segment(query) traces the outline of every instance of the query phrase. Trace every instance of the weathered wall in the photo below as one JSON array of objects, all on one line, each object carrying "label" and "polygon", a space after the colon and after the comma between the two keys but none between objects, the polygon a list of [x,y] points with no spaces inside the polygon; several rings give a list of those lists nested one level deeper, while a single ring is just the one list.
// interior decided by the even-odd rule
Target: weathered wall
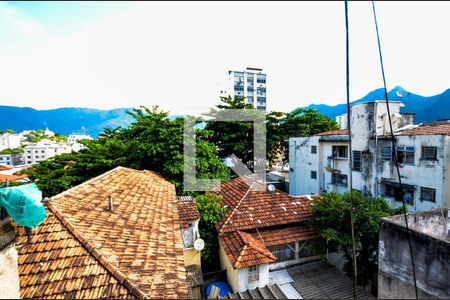
[{"label": "weathered wall", "polygon": [[[415,298],[411,260],[408,244],[408,234],[405,228],[399,225],[382,220],[379,241],[379,262],[378,285],[378,298],[393,299]],[[420,298],[435,298],[450,299],[450,270],[448,262],[450,261],[450,242],[436,239],[427,235],[412,231],[412,243],[418,289]]]},{"label": "weathered wall", "polygon": [[226,270],[227,278],[227,280],[234,292],[240,291],[239,278],[239,272],[238,270],[233,268],[233,267],[229,261],[222,247],[220,247],[219,252],[219,256],[221,268],[222,270]]},{"label": "weathered wall", "polygon": [[13,243],[8,246],[2,250],[0,250],[0,299],[16,299],[20,298],[19,274],[18,273],[18,255],[14,243]]},{"label": "weathered wall", "polygon": [[443,201],[444,205],[445,208],[449,208],[450,210],[450,136],[446,136],[445,138],[444,149],[444,156],[446,160],[446,164],[444,164],[444,168],[443,173],[444,175],[443,182],[444,192],[443,190],[444,197]]},{"label": "weathered wall", "polygon": [[186,267],[190,265],[201,265],[201,260],[200,251],[198,251],[194,249],[183,250],[184,254],[184,259],[185,265]]}]

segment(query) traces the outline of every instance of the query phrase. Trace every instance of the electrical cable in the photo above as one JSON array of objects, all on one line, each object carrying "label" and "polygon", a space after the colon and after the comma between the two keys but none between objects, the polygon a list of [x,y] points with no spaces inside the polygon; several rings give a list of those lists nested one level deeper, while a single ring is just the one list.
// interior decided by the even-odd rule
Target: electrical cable
[{"label": "electrical cable", "polygon": [[352,147],[351,124],[351,117],[350,94],[350,82],[349,59],[349,35],[348,12],[348,5],[347,0],[345,0],[345,13],[346,35],[346,85],[347,107],[347,116],[349,147],[349,191],[350,213],[351,232],[352,242],[352,248],[353,270],[353,298],[356,299],[357,272],[356,251],[355,239],[354,218],[354,209],[352,193],[353,188],[352,175]]},{"label": "electrical cable", "polygon": [[403,186],[401,177],[399,164],[397,162],[397,158],[396,143],[392,123],[389,105],[388,95],[385,77],[384,66],[382,56],[381,46],[379,33],[377,20],[375,7],[374,0],[372,0],[372,5],[377,37],[379,57],[381,66],[381,69],[384,87],[384,92],[386,103],[388,118],[389,122],[391,139],[393,151],[393,160],[396,167],[397,172],[399,180],[399,184],[401,192],[403,207],[403,212],[405,223],[406,228],[408,233],[408,237],[409,249],[411,259],[412,269],[415,291],[415,296],[418,300],[418,293],[416,277],[415,265],[411,240],[411,231],[409,228],[408,220],[406,212],[406,203],[404,198],[405,192]]}]

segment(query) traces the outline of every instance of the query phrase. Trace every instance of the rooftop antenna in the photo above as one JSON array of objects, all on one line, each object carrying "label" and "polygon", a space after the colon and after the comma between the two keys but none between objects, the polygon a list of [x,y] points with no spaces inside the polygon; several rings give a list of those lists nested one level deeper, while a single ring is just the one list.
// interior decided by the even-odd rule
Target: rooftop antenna
[{"label": "rooftop antenna", "polygon": [[113,202],[111,194],[108,198],[109,200],[109,211],[111,211],[112,213],[113,209]]}]

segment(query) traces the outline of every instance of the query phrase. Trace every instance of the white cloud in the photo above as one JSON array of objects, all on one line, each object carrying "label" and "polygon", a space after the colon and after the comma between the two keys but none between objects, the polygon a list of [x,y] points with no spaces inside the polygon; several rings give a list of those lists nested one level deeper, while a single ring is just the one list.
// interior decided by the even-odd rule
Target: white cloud
[{"label": "white cloud", "polygon": [[[262,67],[268,74],[268,109],[285,111],[311,103],[342,102],[345,98],[345,35],[343,2],[323,3],[286,2],[268,3],[223,3],[179,3],[139,2],[107,17],[98,19],[89,26],[69,35],[46,37],[25,48],[18,43],[9,44],[10,51],[0,49],[1,104],[49,108],[65,106],[76,106],[106,108],[157,104],[174,113],[182,113],[188,110],[212,107],[218,102],[218,85],[229,69],[240,69],[250,66]],[[428,94],[438,93],[449,87],[446,72],[450,67],[448,55],[450,48],[444,35],[449,27],[449,4],[397,3],[377,3],[388,83],[392,87],[398,84],[414,92]],[[354,99],[382,85],[370,2],[360,3],[350,2],[351,64],[351,92]],[[28,32],[42,32],[37,22],[21,17],[37,27]]]}]

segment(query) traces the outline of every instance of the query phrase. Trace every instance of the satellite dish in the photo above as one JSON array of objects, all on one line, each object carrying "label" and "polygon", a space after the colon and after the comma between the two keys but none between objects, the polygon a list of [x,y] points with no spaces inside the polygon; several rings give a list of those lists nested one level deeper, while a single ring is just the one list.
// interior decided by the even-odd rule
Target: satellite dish
[{"label": "satellite dish", "polygon": [[194,249],[198,251],[204,250],[203,249],[205,245],[205,241],[200,238],[199,238],[195,240],[194,245]]},{"label": "satellite dish", "polygon": [[268,186],[268,190],[273,193],[275,190],[275,186],[273,184],[269,184]]},{"label": "satellite dish", "polygon": [[403,93],[399,90],[397,90],[396,93],[397,96],[401,98],[402,96],[403,98]]}]

